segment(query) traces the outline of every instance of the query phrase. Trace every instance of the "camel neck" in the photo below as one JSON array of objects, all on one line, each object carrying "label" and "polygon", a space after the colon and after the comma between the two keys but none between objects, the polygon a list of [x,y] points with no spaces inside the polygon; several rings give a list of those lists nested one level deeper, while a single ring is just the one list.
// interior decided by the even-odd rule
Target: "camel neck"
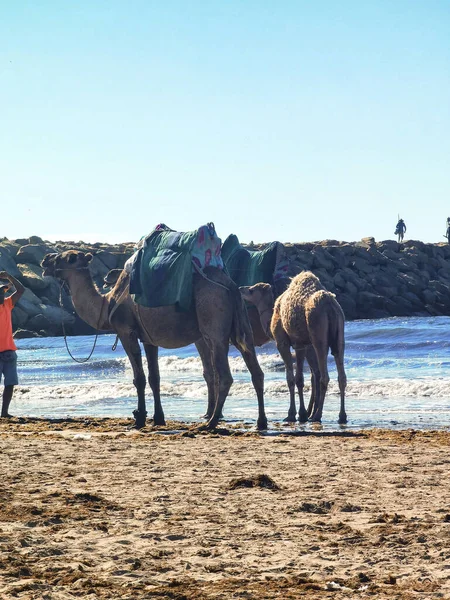
[{"label": "camel neck", "polygon": [[108,297],[99,293],[92,280],[92,278],[88,270],[80,270],[78,271],[72,271],[65,277],[69,287],[72,300],[75,309],[80,318],[95,329],[106,330],[110,328],[108,320],[108,312],[107,308],[108,302]]}]

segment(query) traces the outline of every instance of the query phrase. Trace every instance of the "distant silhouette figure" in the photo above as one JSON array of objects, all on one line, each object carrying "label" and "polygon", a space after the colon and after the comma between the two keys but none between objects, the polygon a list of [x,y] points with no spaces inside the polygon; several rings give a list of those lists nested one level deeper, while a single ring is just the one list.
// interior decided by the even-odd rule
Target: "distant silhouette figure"
[{"label": "distant silhouette figure", "polygon": [[404,235],[406,231],[406,226],[403,220],[404,219],[399,218],[396,227],[394,234],[399,236],[398,237],[398,241],[399,243],[403,241]]},{"label": "distant silhouette figure", "polygon": [[443,236],[447,238],[448,244],[450,244],[450,217],[448,217],[446,221],[446,234]]}]

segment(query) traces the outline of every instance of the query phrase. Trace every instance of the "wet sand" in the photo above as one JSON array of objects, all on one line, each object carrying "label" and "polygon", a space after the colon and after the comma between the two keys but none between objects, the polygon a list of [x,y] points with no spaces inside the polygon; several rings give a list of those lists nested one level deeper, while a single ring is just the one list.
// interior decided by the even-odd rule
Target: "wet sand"
[{"label": "wet sand", "polygon": [[450,432],[376,431],[350,433],[262,436],[256,433],[229,430],[214,434],[194,434],[188,428],[177,435],[167,432],[181,424],[170,424],[165,433],[154,434],[150,426],[140,433],[128,429],[131,421],[116,419],[71,420],[59,422],[40,419],[17,419],[0,423],[0,598],[63,600],[74,598],[142,599],[147,598],[182,600],[206,599],[377,598],[450,598]]}]

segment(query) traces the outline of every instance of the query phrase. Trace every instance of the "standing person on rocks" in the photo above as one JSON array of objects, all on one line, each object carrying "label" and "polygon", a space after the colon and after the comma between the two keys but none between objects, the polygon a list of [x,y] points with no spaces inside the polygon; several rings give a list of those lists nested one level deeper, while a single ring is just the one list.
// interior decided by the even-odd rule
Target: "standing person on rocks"
[{"label": "standing person on rocks", "polygon": [[399,218],[396,227],[394,234],[399,236],[398,237],[398,243],[402,242],[406,231],[406,227],[405,223],[403,219]]},{"label": "standing person on rocks", "polygon": [[448,244],[450,244],[450,217],[448,217],[446,221],[446,234],[443,236],[447,238]]},{"label": "standing person on rocks", "polygon": [[[4,271],[0,271],[0,383],[3,376],[4,379],[4,387],[1,412],[1,417],[6,418],[10,417],[8,410],[13,394],[14,386],[18,384],[16,347],[13,339],[11,314],[15,305],[25,291],[25,289],[19,281]],[[5,299],[6,293],[10,288],[12,284],[15,288],[15,292]]]}]

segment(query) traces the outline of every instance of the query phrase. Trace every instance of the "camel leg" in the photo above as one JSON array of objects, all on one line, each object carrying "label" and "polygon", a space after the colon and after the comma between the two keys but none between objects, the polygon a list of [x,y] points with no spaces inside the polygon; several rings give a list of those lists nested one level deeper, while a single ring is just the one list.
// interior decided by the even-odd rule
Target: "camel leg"
[{"label": "camel leg", "polygon": [[336,364],[338,375],[338,381],[340,392],[340,400],[341,398],[339,417],[338,423],[343,424],[347,424],[347,417],[345,409],[345,393],[347,381],[346,374],[344,368],[343,357],[340,351],[334,356]]},{"label": "camel leg", "polygon": [[[303,370],[306,351],[304,348],[295,349],[296,360],[296,364],[295,383],[298,391],[299,397],[299,411],[298,415],[300,423],[305,423],[308,419],[308,414],[305,407],[303,390],[304,388],[304,375]],[[294,411],[295,409],[295,403],[294,405]]]},{"label": "camel leg", "polygon": [[312,418],[312,422],[321,422],[324,401],[329,381],[328,366],[327,367],[328,344],[323,342],[313,342],[313,345],[315,350],[318,363],[318,367],[320,372],[320,389],[317,403],[316,404]]},{"label": "camel leg", "polygon": [[253,385],[257,395],[258,403],[258,417],[257,426],[258,430],[262,430],[267,429],[267,419],[264,406],[264,374],[257,359],[254,346],[249,347],[248,349],[237,345],[238,348],[242,355],[247,367],[251,374]]},{"label": "camel leg", "polygon": [[216,400],[213,413],[206,425],[208,429],[214,429],[217,425],[220,419],[222,412],[224,403],[232,384],[233,380],[229,366],[228,357],[229,344],[228,340],[221,342],[210,340],[208,345],[211,349],[212,357],[212,363],[214,370],[214,375],[216,395]]},{"label": "camel leg", "polygon": [[284,332],[278,331],[275,339],[278,351],[285,365],[287,383],[290,395],[290,404],[287,417],[283,420],[286,422],[296,422],[295,384],[295,380],[292,357],[290,347],[290,342],[288,337]]},{"label": "camel leg", "polygon": [[311,418],[315,410],[317,401],[320,395],[320,373],[317,360],[316,354],[313,346],[311,345],[306,348],[306,358],[311,371],[311,395],[310,400],[307,411],[308,415],[308,418]]},{"label": "camel leg", "polygon": [[134,331],[127,330],[126,333],[120,333],[119,336],[123,347],[128,357],[132,367],[134,377],[133,382],[136,388],[138,397],[138,403],[137,410],[133,411],[133,414],[135,418],[135,428],[141,428],[145,426],[147,413],[146,408],[145,394],[146,380],[142,364],[142,358],[141,351],[137,336]]},{"label": "camel leg", "polygon": [[[214,369],[211,360],[211,352],[205,341],[202,339],[195,343],[196,346],[203,365],[203,376],[207,385],[208,393],[208,404],[206,413],[203,418],[209,419],[212,417],[216,401],[214,374]],[[220,417],[222,420],[223,416],[221,413]]]},{"label": "camel leg", "polygon": [[160,379],[158,359],[158,347],[153,345],[144,343],[144,348],[146,355],[148,366],[148,378],[149,384],[152,390],[154,402],[154,415],[153,417],[154,425],[166,425],[160,397]]}]

